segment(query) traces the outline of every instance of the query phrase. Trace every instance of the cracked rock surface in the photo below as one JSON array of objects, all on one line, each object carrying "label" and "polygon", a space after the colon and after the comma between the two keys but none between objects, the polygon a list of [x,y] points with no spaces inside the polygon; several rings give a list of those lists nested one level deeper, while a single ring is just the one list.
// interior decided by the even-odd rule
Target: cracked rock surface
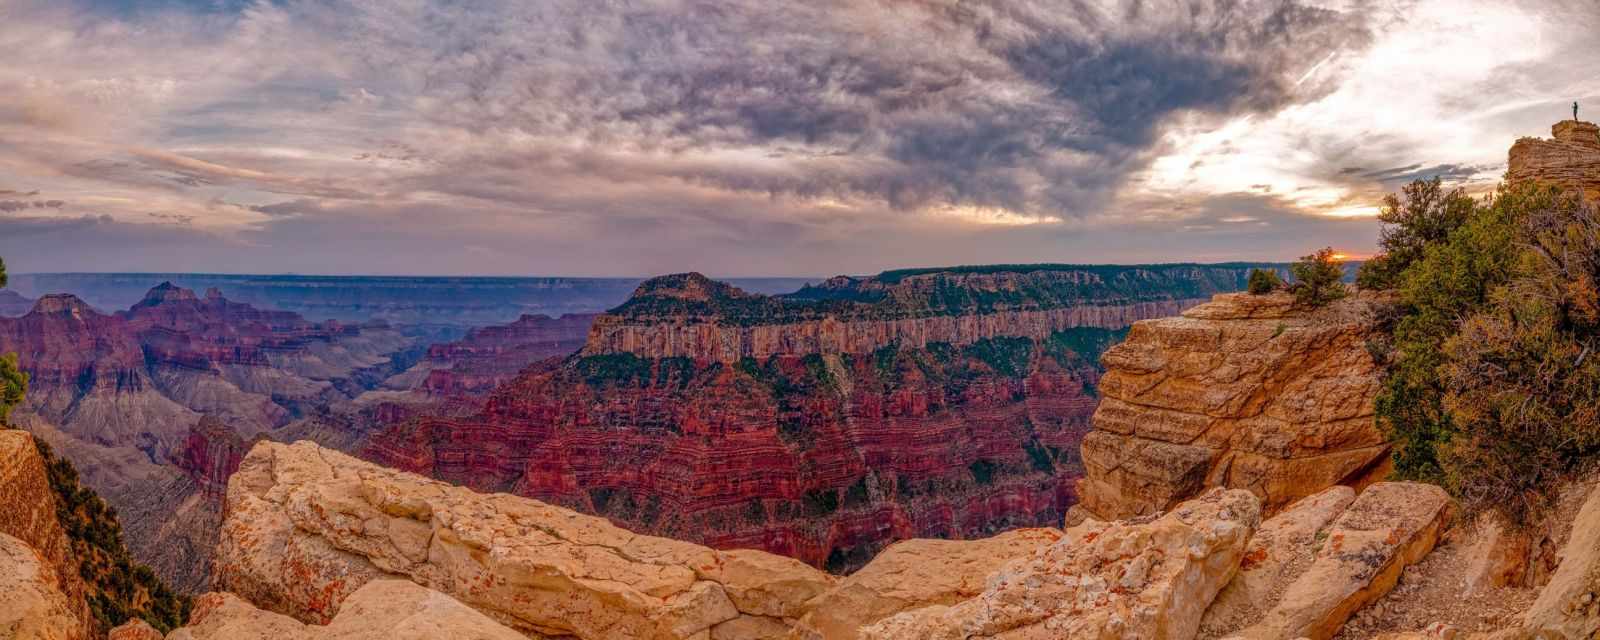
[{"label": "cracked rock surface", "polygon": [[376,578],[401,577],[451,596],[526,635],[616,639],[759,638],[787,631],[807,601],[831,587],[834,578],[794,560],[755,551],[718,551],[688,543],[630,533],[603,520],[521,497],[480,493],[367,463],[305,442],[288,445],[263,441],[252,449],[229,484],[226,515],[218,551],[218,586],[262,607],[316,625],[334,620],[347,596]]}]

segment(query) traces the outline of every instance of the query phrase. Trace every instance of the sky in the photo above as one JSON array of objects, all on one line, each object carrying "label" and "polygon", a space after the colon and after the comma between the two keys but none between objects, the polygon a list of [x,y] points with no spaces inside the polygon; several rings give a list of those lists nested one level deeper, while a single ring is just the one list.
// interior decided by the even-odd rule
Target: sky
[{"label": "sky", "polygon": [[99,271],[374,274],[636,276],[695,270],[723,276],[820,276],[922,266],[1032,262],[1121,263],[1292,259],[1325,245],[1359,257],[1375,250],[1379,201],[1409,180],[1437,176],[1476,193],[1494,189],[1517,136],[1545,136],[1576,100],[1600,111],[1600,4],[1591,0],[716,0],[0,0],[0,254],[12,272]]}]

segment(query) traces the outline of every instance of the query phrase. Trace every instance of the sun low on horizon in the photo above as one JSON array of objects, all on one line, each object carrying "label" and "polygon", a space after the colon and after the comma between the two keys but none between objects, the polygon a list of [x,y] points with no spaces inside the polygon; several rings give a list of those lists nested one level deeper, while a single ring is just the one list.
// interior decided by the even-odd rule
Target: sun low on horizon
[{"label": "sun low on horizon", "polygon": [[732,276],[824,276],[929,264],[1284,261],[1330,244],[1351,260],[1375,251],[1380,201],[1408,181],[1437,177],[1472,194],[1491,192],[1505,171],[1507,147],[1519,137],[1547,135],[1575,101],[1600,108],[1600,49],[1591,45],[1600,5],[1582,0],[1298,0],[1168,3],[1093,1],[730,3],[552,1],[10,0],[0,32],[0,251],[17,271],[641,276],[695,269]]}]

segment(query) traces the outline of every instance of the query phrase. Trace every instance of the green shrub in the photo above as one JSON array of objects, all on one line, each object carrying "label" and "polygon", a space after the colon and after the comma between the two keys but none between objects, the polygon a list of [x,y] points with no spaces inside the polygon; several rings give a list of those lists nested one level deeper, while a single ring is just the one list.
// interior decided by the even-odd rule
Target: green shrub
[{"label": "green shrub", "polygon": [[1470,511],[1495,510],[1517,525],[1537,525],[1550,510],[1559,487],[1600,455],[1600,357],[1594,354],[1600,334],[1600,217],[1575,197],[1561,197],[1522,212],[1516,230],[1517,259],[1511,280],[1490,293],[1487,305],[1466,318],[1444,346],[1446,360],[1440,372],[1445,393],[1443,402],[1458,430],[1440,455],[1447,484]]},{"label": "green shrub", "polygon": [[1392,289],[1400,285],[1400,275],[1413,264],[1423,258],[1428,247],[1443,242],[1473,215],[1477,203],[1460,189],[1444,191],[1440,178],[1426,181],[1418,180],[1404,187],[1401,194],[1391,194],[1386,197],[1378,219],[1385,225],[1380,232],[1380,254],[1362,264],[1357,277],[1357,285],[1364,289]]},{"label": "green shrub", "polygon": [[29,375],[19,369],[16,353],[0,355],[0,425],[5,425],[12,409],[23,402],[28,387]]},{"label": "green shrub", "polygon": [[1343,277],[1343,262],[1335,258],[1335,253],[1332,248],[1324,248],[1310,255],[1304,256],[1297,262],[1290,266],[1290,271],[1295,280],[1291,290],[1295,295],[1297,305],[1304,307],[1321,307],[1346,296],[1348,292],[1342,281]]},{"label": "green shrub", "polygon": [[1270,293],[1282,287],[1282,279],[1276,271],[1268,269],[1255,268],[1249,273],[1247,291],[1254,295],[1262,295]]},{"label": "green shrub", "polygon": [[1443,403],[1443,386],[1438,372],[1444,363],[1443,344],[1456,333],[1461,319],[1484,307],[1491,291],[1505,282],[1515,261],[1515,231],[1525,212],[1549,205],[1551,193],[1528,188],[1504,191],[1476,208],[1458,228],[1422,248],[1422,257],[1411,262],[1398,276],[1395,284],[1399,299],[1387,352],[1376,354],[1387,365],[1382,388],[1376,400],[1377,421],[1394,446],[1394,461],[1397,475],[1404,479],[1444,482],[1438,451],[1458,430]]}]

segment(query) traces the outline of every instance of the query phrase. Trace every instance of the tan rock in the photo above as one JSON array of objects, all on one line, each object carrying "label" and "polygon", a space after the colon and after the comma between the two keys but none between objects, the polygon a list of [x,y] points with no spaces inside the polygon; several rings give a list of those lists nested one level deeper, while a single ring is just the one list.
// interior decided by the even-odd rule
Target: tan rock
[{"label": "tan rock", "polygon": [[164,636],[157,630],[141,619],[134,619],[111,630],[108,636],[108,640],[163,640]]},{"label": "tan rock", "polygon": [[1405,568],[1424,557],[1437,542],[1452,513],[1454,504],[1438,486],[1414,483],[1386,482],[1375,484],[1361,493],[1328,529],[1310,566],[1286,588],[1274,607],[1263,615],[1261,621],[1239,632],[1238,637],[1253,640],[1287,640],[1302,637],[1318,640],[1331,639],[1354,612],[1390,592]]},{"label": "tan rock", "polygon": [[1262,523],[1251,540],[1243,556],[1239,572],[1218,595],[1206,611],[1201,626],[1201,638],[1222,637],[1258,620],[1260,615],[1273,608],[1284,590],[1312,564],[1316,549],[1327,530],[1355,499],[1355,492],[1348,487],[1336,486],[1305,498]]},{"label": "tan rock", "polygon": [[[374,580],[358,589],[345,600],[338,615],[326,626],[307,625],[290,617],[262,610],[230,593],[209,593],[198,597],[188,626],[175,630],[168,640],[431,640],[449,638],[455,640],[527,640],[524,636],[445,595],[404,580]],[[124,640],[143,640],[145,636],[130,636]]]},{"label": "tan rock", "polygon": [[[379,577],[401,577],[442,592],[512,628],[530,633],[624,640],[698,638],[745,616],[780,620],[800,615],[806,602],[832,586],[833,578],[791,559],[750,551],[721,552],[688,543],[634,534],[596,518],[524,498],[501,494],[487,495],[366,463],[304,442],[291,445],[263,442],[252,449],[230,482],[218,562],[218,584],[257,603],[312,623],[334,620],[348,594]],[[760,627],[760,620],[724,628]]]},{"label": "tan rock", "polygon": [[1591,202],[1600,201],[1600,128],[1593,123],[1565,119],[1552,127],[1553,139],[1521,138],[1513,145],[1509,153],[1508,180],[1513,183],[1536,182],[1552,184],[1581,191]]},{"label": "tan rock", "polygon": [[1081,450],[1086,473],[1078,488],[1084,508],[1101,519],[1158,513],[1210,486],[1248,489],[1262,499],[1269,515],[1301,498],[1338,484],[1360,487],[1380,474],[1389,450],[1374,422],[1374,400],[1379,387],[1379,370],[1366,349],[1366,340],[1376,329],[1372,308],[1382,302],[1373,294],[1356,295],[1316,310],[1297,309],[1289,295],[1223,294],[1176,317],[1135,323],[1125,341],[1102,356],[1108,372],[1099,383],[1103,398]]},{"label": "tan rock", "polygon": [[1187,639],[1194,635],[1206,606],[1236,572],[1247,543],[1260,518],[1259,501],[1247,491],[1216,489],[1155,519],[1109,522],[1088,521],[1065,532],[1061,540],[1041,550],[1034,558],[997,573],[981,595],[950,606],[936,605],[897,614],[864,629],[861,637],[878,640],[948,640],[974,638],[1039,639]]},{"label": "tan rock", "polygon": [[1573,522],[1570,537],[1560,553],[1560,564],[1532,606],[1523,616],[1523,626],[1528,630],[1564,638],[1591,638],[1600,632],[1600,487],[1595,487],[1590,493]]},{"label": "tan rock", "polygon": [[170,633],[167,640],[312,640],[312,636],[306,625],[288,616],[261,610],[233,594],[212,592],[202,595],[195,599],[188,625]]},{"label": "tan rock", "polygon": [[55,572],[44,557],[16,537],[0,533],[0,637],[9,640],[75,640],[85,637],[83,625],[74,613],[70,601],[60,588],[60,582]]},{"label": "tan rock", "polygon": [[526,640],[524,636],[446,595],[405,580],[376,580],[355,591],[343,604],[339,614],[326,628],[313,630],[318,638],[329,640],[430,640],[448,638],[455,640]]},{"label": "tan rock", "polygon": [[1472,527],[1472,551],[1465,555],[1471,560],[1467,572],[1467,591],[1472,592],[1482,592],[1509,586],[1521,586],[1527,583],[1530,558],[1536,545],[1535,537],[1526,532],[1517,531],[1505,525],[1502,520],[1492,514],[1483,514]]},{"label": "tan rock", "polygon": [[794,639],[855,640],[861,628],[899,612],[931,605],[952,605],[983,593],[988,577],[1010,562],[1029,558],[1038,550],[1059,540],[1063,532],[1052,529],[1024,529],[1004,533],[987,539],[964,541],[917,539],[898,542],[881,552],[862,569],[840,581],[836,587],[807,604],[808,611],[795,626]]}]

